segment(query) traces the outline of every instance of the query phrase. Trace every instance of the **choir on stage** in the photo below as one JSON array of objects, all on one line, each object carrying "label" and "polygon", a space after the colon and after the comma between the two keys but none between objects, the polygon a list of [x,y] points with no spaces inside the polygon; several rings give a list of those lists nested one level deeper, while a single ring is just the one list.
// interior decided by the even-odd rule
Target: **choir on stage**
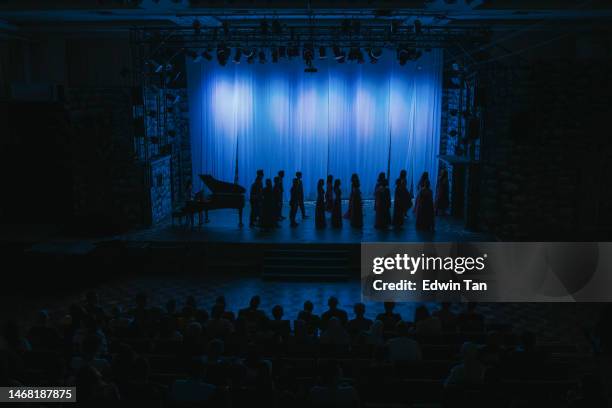
[{"label": "choir on stage", "polygon": [[[379,173],[374,191],[375,229],[385,230],[390,228],[399,229],[403,227],[411,209],[415,215],[415,226],[418,231],[435,231],[435,215],[445,215],[449,205],[449,182],[447,170],[443,169],[437,179],[435,197],[432,191],[428,172],[423,173],[416,187],[416,198],[412,193],[412,186],[408,186],[406,170],[402,170],[394,184],[393,200],[388,178],[384,172]],[[363,201],[358,174],[354,173],[351,177],[348,198],[348,206],[344,215],[342,209],[342,184],[340,179],[328,175],[326,180],[319,179],[316,187],[315,224],[316,229],[324,229],[329,225],[333,228],[342,228],[344,219],[348,221],[352,228],[361,229],[363,225]],[[264,170],[258,170],[254,181],[251,186],[249,197],[251,210],[250,217],[250,227],[258,226],[266,230],[278,227],[285,218],[282,214],[284,190],[283,184],[284,170],[279,171],[273,179],[264,179]],[[291,183],[289,203],[289,221],[292,228],[299,226],[296,218],[299,210],[302,221],[308,218],[304,204],[304,190],[302,180],[302,173],[297,171]],[[329,223],[327,213],[331,213]]]}]

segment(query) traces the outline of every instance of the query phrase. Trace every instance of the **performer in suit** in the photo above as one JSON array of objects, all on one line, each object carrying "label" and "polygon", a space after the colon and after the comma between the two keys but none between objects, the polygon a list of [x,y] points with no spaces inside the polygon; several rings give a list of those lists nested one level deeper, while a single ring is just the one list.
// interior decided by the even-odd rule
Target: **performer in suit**
[{"label": "performer in suit", "polygon": [[446,169],[443,169],[438,177],[436,188],[435,211],[435,215],[445,215],[447,210],[449,206],[449,186],[448,173]]},{"label": "performer in suit", "polygon": [[343,217],[350,220],[351,218],[351,214],[352,208],[351,201],[353,197],[353,194],[352,189],[353,189],[355,185],[355,181],[359,182],[359,178],[357,174],[353,173],[351,177],[351,191],[349,195],[349,204],[347,210],[344,215]]},{"label": "performer in suit", "polygon": [[332,212],[334,203],[333,196],[334,198],[333,185],[333,177],[331,174],[327,176],[327,183],[325,197],[326,209],[327,210],[325,211]]},{"label": "performer in suit", "polygon": [[324,188],[325,182],[323,179],[319,179],[317,185],[317,197],[315,213],[315,225],[317,229],[322,229],[326,227],[325,210],[325,192]]},{"label": "performer in suit", "polygon": [[298,201],[299,207],[301,211],[302,219],[308,218],[305,212],[304,201],[304,195],[302,179],[302,174],[300,171],[296,172],[296,177],[298,180]]},{"label": "performer in suit", "polygon": [[415,209],[416,217],[416,229],[422,231],[434,231],[434,211],[433,194],[430,188],[430,184],[428,179],[425,179],[419,192],[416,199]]},{"label": "performer in suit", "polygon": [[297,177],[293,179],[292,186],[290,190],[290,223],[291,227],[295,227],[299,224],[296,221],[296,216],[298,208],[300,205],[300,183]]},{"label": "performer in suit", "polygon": [[274,179],[273,191],[275,202],[275,220],[278,221],[281,219],[282,197],[282,189],[281,180],[280,176],[276,176]]},{"label": "performer in suit", "polygon": [[404,222],[405,212],[405,199],[407,191],[405,185],[400,177],[396,181],[395,194],[394,198],[393,213],[393,218],[392,223],[393,227],[397,228],[401,228]]},{"label": "performer in suit", "polygon": [[284,170],[279,170],[278,175],[278,176],[280,180],[280,198],[279,215],[279,219],[282,220],[286,218],[282,214],[282,210],[284,198],[284,187],[283,182],[285,173]]},{"label": "performer in suit", "polygon": [[337,228],[342,228],[342,212],[341,203],[342,195],[340,186],[341,184],[340,179],[335,179],[334,184],[334,203],[332,212],[331,223],[332,227]]},{"label": "performer in suit", "polygon": [[250,219],[250,227],[254,227],[260,220],[261,205],[263,198],[263,170],[257,170],[257,175],[255,180],[251,186],[250,191],[249,199],[251,208]]},{"label": "performer in suit", "polygon": [[270,229],[276,226],[276,202],[272,185],[272,181],[268,178],[265,183],[265,187],[263,189],[263,201],[261,210],[260,221],[260,226],[264,229]]},{"label": "performer in suit", "polygon": [[362,200],[360,188],[360,182],[358,177],[355,177],[352,182],[351,196],[349,202],[349,206],[351,207],[349,211],[350,215],[350,222],[352,227],[357,228],[363,228],[363,213]]}]

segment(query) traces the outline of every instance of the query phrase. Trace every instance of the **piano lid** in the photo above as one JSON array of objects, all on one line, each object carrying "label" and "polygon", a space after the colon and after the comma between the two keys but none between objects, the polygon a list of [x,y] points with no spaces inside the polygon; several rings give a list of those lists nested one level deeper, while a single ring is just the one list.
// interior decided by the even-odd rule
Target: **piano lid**
[{"label": "piano lid", "polygon": [[217,180],[212,175],[207,174],[205,175],[198,175],[201,179],[210,190],[211,190],[213,194],[246,194],[246,189],[240,185],[223,181]]}]

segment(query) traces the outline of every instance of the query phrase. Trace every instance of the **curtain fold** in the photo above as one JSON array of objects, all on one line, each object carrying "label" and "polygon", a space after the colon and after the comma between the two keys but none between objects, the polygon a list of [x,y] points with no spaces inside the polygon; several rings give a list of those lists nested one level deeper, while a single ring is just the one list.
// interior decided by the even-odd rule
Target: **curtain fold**
[{"label": "curtain fold", "polygon": [[285,189],[287,194],[295,171],[302,171],[306,199],[315,199],[317,180],[331,174],[342,180],[343,190],[348,193],[350,176],[356,172],[360,176],[364,198],[371,198],[378,173],[390,169],[392,182],[402,169],[407,169],[415,184],[423,171],[428,171],[433,184],[436,180],[439,143],[442,75],[442,52],[435,50],[424,54],[419,61],[400,66],[393,52],[386,50],[377,64],[338,63],[332,58],[314,60],[318,73],[304,73],[304,62],[299,58],[274,63],[234,64],[230,60],[224,68],[216,63],[195,63],[187,59],[194,188],[201,188],[197,174],[209,173],[221,180],[234,181],[236,174],[238,183],[248,188],[260,167],[270,179],[281,169],[285,170]]}]

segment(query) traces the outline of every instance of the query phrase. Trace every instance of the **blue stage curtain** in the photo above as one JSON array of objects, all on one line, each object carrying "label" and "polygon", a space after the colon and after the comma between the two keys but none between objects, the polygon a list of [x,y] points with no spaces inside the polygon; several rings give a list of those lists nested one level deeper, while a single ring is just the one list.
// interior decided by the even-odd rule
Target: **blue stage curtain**
[{"label": "blue stage curtain", "polygon": [[402,169],[407,169],[415,184],[423,171],[429,171],[433,185],[437,172],[437,157],[439,146],[442,69],[442,52],[435,50],[424,54],[419,61],[400,66],[393,51],[385,51],[377,64],[338,63],[332,58],[313,61],[319,72],[312,74],[304,73],[304,61],[300,58],[271,63],[269,54],[267,63],[235,64],[230,60],[225,67],[213,62],[195,63],[188,59],[187,64],[194,187],[201,188],[197,174],[208,173],[221,180],[237,182],[248,188],[253,180],[257,169],[264,169],[266,179],[274,176],[280,168],[286,170],[285,185],[287,193],[295,171],[302,171],[306,198],[315,199],[317,180],[331,174],[342,180],[343,191],[348,195],[350,174],[358,172],[365,198],[372,197],[376,177],[379,172],[391,170],[392,183]]}]

